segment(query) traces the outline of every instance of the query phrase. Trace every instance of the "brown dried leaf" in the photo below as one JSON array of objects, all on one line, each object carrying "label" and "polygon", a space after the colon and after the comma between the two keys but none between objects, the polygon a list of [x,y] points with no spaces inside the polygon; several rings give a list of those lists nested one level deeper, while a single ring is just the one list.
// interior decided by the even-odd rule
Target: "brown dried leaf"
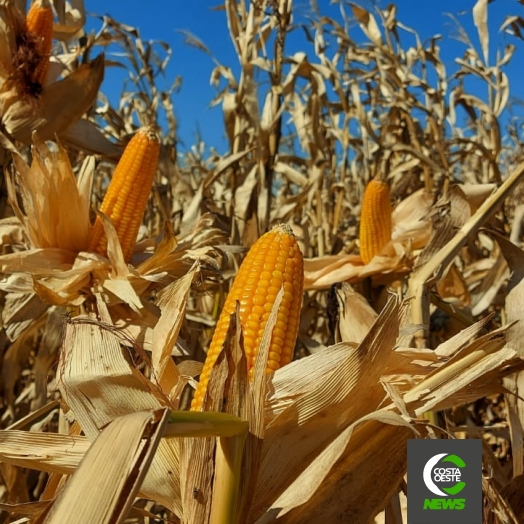
[{"label": "brown dried leaf", "polygon": [[376,319],[378,315],[369,304],[363,296],[358,293],[347,283],[343,283],[340,288],[335,289],[338,306],[338,321],[335,332],[335,342],[360,343],[368,332]]},{"label": "brown dried leaf", "polygon": [[177,340],[183,320],[189,292],[198,267],[195,265],[186,275],[169,286],[165,287],[159,295],[157,304],[161,311],[161,315],[153,331],[153,341],[152,354],[153,378],[163,391],[167,392],[172,399],[179,398],[180,392],[174,391],[180,380],[180,374],[171,356],[179,353],[176,347]]},{"label": "brown dried leaf", "polygon": [[[91,228],[89,220],[89,198],[81,193],[66,151],[59,144],[56,152],[51,151],[39,135],[34,135],[33,161],[30,167],[17,155],[14,160],[18,173],[18,178],[24,209],[17,212],[25,216],[26,232],[34,248],[57,248],[74,252],[78,252],[86,248]],[[13,193],[14,187],[12,182],[9,186],[9,194],[11,201],[16,202],[18,197]]]},{"label": "brown dried leaf", "polygon": [[43,524],[59,524],[73,519],[79,524],[96,522],[101,524],[122,522],[127,515],[154,456],[167,421],[168,410],[159,410],[155,412],[143,411],[129,414],[118,418],[109,424],[99,435],[89,449],[78,468],[61,491],[44,520]]},{"label": "brown dried leaf", "polygon": [[382,43],[382,39],[380,30],[372,14],[368,11],[361,7],[356,4],[350,3],[354,15],[362,30],[365,34],[376,46],[380,46]]},{"label": "brown dried leaf", "polygon": [[90,441],[86,437],[46,433],[42,433],[12,430],[0,430],[0,457],[2,462],[22,467],[28,467],[51,473],[57,473],[72,474],[78,466],[91,445]]},{"label": "brown dried leaf", "polygon": [[[74,321],[70,321],[67,325],[59,367],[60,371],[60,389],[64,399],[87,436],[94,441],[103,427],[118,417],[141,410],[156,410],[167,404],[167,397],[154,387],[125,357],[119,341],[119,335],[109,326],[101,325],[89,318],[77,317]],[[177,440],[169,439],[161,442],[141,489],[144,495],[163,504],[179,514],[181,513],[179,476],[177,473],[179,465],[179,452]],[[99,307],[106,323],[109,319],[103,303],[99,301]]]},{"label": "brown dried leaf", "polygon": [[473,8],[473,19],[477,30],[483,53],[485,65],[489,63],[489,42],[488,19],[488,6],[489,0],[477,0]]},{"label": "brown dried leaf", "polygon": [[[254,511],[256,515],[267,505],[273,504],[279,494],[295,481],[322,449],[345,428],[379,407],[386,395],[378,380],[391,356],[391,350],[398,334],[399,303],[392,298],[357,349],[349,349],[343,360],[328,374],[319,375],[309,369],[309,357],[292,363],[276,372],[274,381],[288,379],[286,388],[280,391],[274,383],[274,389],[265,408],[279,413],[267,424],[259,482],[256,490]],[[289,378],[307,374],[318,379],[310,382],[308,389],[300,391],[297,387],[300,383]],[[295,450],[293,454],[288,453],[291,448]]]}]

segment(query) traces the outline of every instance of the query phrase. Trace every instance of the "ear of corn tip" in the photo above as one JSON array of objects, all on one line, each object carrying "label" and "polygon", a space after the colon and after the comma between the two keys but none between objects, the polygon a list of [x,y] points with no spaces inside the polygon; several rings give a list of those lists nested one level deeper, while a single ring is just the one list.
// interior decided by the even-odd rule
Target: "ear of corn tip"
[{"label": "ear of corn tip", "polygon": [[[106,215],[110,218],[116,230],[126,262],[131,258],[138,232],[151,190],[158,163],[160,145],[157,136],[151,126],[140,130],[135,134],[126,147],[122,156],[116,167],[100,209]],[[107,251],[107,241],[101,219],[97,216],[91,235],[89,246],[90,251],[97,252],[105,255]]]},{"label": "ear of corn tip", "polygon": [[382,249],[391,239],[392,221],[392,211],[389,186],[386,181],[378,179],[373,179],[368,184],[365,190],[363,198],[360,219],[360,254],[362,259],[365,264],[369,263]]},{"label": "ear of corn tip", "polygon": [[259,238],[252,247],[241,265],[225,302],[224,307],[217,323],[207,356],[191,406],[191,410],[196,411],[201,409],[212,369],[224,344],[229,326],[231,315],[235,310],[236,302],[239,302],[240,319],[244,340],[244,347],[248,362],[249,378],[253,379],[254,365],[263,333],[279,291],[283,288],[283,295],[272,334],[266,372],[269,373],[278,369],[292,360],[296,337],[298,332],[300,311],[302,301],[304,272],[302,254],[290,227],[286,225],[279,225]]}]

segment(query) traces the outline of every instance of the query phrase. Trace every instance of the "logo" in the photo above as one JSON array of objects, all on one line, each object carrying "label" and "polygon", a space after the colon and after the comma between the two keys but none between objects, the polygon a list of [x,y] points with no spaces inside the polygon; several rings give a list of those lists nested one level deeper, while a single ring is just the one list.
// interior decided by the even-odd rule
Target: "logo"
[{"label": "logo", "polygon": [[[453,454],[449,455],[445,453],[441,453],[433,456],[427,462],[423,471],[423,479],[426,486],[433,494],[440,496],[455,495],[461,492],[464,488],[466,484],[461,479],[461,472],[460,468],[465,468],[465,463],[461,458]],[[447,467],[433,468],[441,460],[444,462],[451,462],[455,467]],[[437,483],[455,481],[457,483],[451,487],[445,487],[439,488]]]},{"label": "logo", "polygon": [[481,524],[482,520],[482,465],[480,440],[445,440],[430,439],[426,440],[408,440],[408,523],[413,524],[470,524]]}]

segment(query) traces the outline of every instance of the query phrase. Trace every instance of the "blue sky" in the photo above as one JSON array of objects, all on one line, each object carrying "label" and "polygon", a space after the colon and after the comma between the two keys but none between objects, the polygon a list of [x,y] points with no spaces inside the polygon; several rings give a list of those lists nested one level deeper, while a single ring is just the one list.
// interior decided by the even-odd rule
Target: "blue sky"
[{"label": "blue sky", "polygon": [[[118,21],[138,28],[144,41],[154,39],[167,42],[173,48],[173,56],[166,74],[166,86],[171,84],[177,75],[182,77],[182,84],[179,92],[174,95],[174,105],[179,127],[180,149],[185,149],[193,144],[198,130],[205,141],[222,152],[227,149],[227,143],[223,135],[222,115],[219,107],[210,108],[209,105],[217,91],[210,84],[210,76],[214,66],[212,59],[204,53],[186,45],[180,30],[188,31],[200,38],[213,53],[219,62],[238,71],[238,60],[229,37],[225,12],[217,8],[224,4],[218,1],[202,0],[185,1],[174,0],[85,0],[86,11],[98,14],[108,14]],[[404,24],[416,30],[423,40],[435,34],[441,34],[441,56],[450,74],[454,69],[453,59],[463,54],[465,46],[454,38],[457,26],[449,14],[453,15],[465,28],[476,47],[480,49],[477,33],[472,22],[472,10],[475,0],[397,0],[397,18]],[[524,77],[521,72],[524,54],[524,43],[510,35],[500,33],[498,29],[507,15],[524,15],[524,7],[516,0],[495,0],[489,5],[490,55],[492,62],[496,52],[510,42],[518,47],[510,66],[506,71],[509,75],[513,94],[518,93],[524,88]],[[121,71],[106,74],[103,91],[115,97],[122,87],[118,76],[126,73]],[[339,7],[326,0],[316,0],[321,13],[341,21]],[[291,53],[310,46],[303,42],[300,30],[289,40]],[[308,12],[308,0],[294,0],[298,17]],[[350,36],[357,41],[364,38],[359,28],[355,25]],[[91,18],[87,26],[96,28],[101,23]]]}]

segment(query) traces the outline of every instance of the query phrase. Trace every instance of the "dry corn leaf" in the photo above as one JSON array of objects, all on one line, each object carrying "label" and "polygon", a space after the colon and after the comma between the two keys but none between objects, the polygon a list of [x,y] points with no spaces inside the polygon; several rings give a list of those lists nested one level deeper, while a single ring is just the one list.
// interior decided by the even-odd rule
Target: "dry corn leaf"
[{"label": "dry corn leaf", "polygon": [[[508,346],[512,348],[520,358],[524,358],[524,347],[523,343],[524,329],[523,323],[524,277],[523,265],[524,261],[524,252],[510,241],[495,231],[493,234],[499,246],[510,271],[510,277],[507,286],[507,293],[505,298],[506,322],[510,323],[517,322],[508,334]],[[524,418],[524,403],[521,399],[524,391],[524,371],[505,378],[504,384],[509,393],[505,398],[508,406],[511,441],[514,448],[513,455],[513,472],[515,476],[524,473],[524,450],[517,443],[522,441],[524,434],[523,422]]]},{"label": "dry corn leaf", "polygon": [[176,386],[181,385],[180,374],[171,357],[173,354],[177,354],[176,344],[184,317],[185,309],[188,299],[189,290],[198,267],[195,265],[186,275],[165,288],[158,296],[158,306],[161,310],[161,314],[156,325],[153,330],[152,339],[153,344],[151,358],[151,362],[153,369],[153,379],[163,391],[168,392],[170,397],[175,401],[180,395],[182,391],[175,391]]},{"label": "dry corn leaf", "polygon": [[84,4],[84,0],[72,0],[68,1],[62,0],[53,0],[53,4],[58,17],[58,22],[53,25],[53,35],[55,39],[66,41],[71,38],[82,29],[85,23],[86,17]]},{"label": "dry corn leaf", "polygon": [[348,283],[344,282],[340,287],[334,290],[338,306],[338,320],[335,329],[335,342],[360,343],[369,331],[374,321],[376,320],[377,314],[362,295],[356,292]]},{"label": "dry corn leaf", "polygon": [[8,406],[13,407],[15,400],[15,387],[17,379],[20,375],[30,355],[31,350],[39,330],[45,323],[45,313],[28,325],[25,329],[8,348],[5,353],[3,359],[2,372],[2,387]]},{"label": "dry corn leaf", "polygon": [[[324,451],[318,461],[333,448],[337,449],[337,457],[331,457],[326,463],[332,465],[329,473],[319,485],[303,491],[309,498],[302,504],[287,504],[293,508],[288,513],[277,511],[282,507],[283,511],[287,507],[281,502],[277,501],[267,514],[268,518],[258,520],[257,524],[273,522],[272,518],[278,515],[276,522],[289,524],[308,523],[313,524],[322,521],[343,524],[349,522],[369,522],[387,502],[396,490],[405,472],[406,464],[406,446],[399,443],[414,437],[413,429],[408,427],[406,423],[397,426],[378,422],[369,422],[361,427],[348,429]],[[347,441],[342,443],[337,441],[343,438]],[[348,476],[348,471],[355,472]],[[373,484],[373,490],[368,488]]]},{"label": "dry corn leaf", "polygon": [[510,275],[508,266],[503,256],[498,248],[496,248],[489,259],[481,259],[478,264],[470,264],[468,272],[465,276],[470,292],[472,303],[471,311],[474,316],[480,315],[489,309],[504,288]]},{"label": "dry corn leaf", "polygon": [[393,210],[392,215],[392,239],[402,242],[410,241],[413,249],[420,249],[425,245],[429,238],[431,231],[429,216],[433,203],[434,197],[424,189],[421,189],[408,196],[397,204]]},{"label": "dry corn leaf", "polygon": [[89,448],[91,444],[87,437],[13,430],[0,430],[0,456],[1,462],[21,467],[28,467],[51,473],[58,473],[69,474],[73,473]]},{"label": "dry corn leaf", "polygon": [[488,19],[488,0],[477,0],[473,9],[473,19],[478,32],[479,39],[481,44],[485,65],[489,63],[489,42]]},{"label": "dry corn leaf", "polygon": [[[2,322],[5,327],[6,334],[10,340],[14,341],[36,321],[44,315],[48,307],[40,298],[31,293],[10,292],[6,294],[4,306],[2,309]],[[32,286],[32,282],[27,285],[30,290]]]},{"label": "dry corn leaf", "polygon": [[65,309],[52,306],[48,309],[45,327],[43,329],[43,333],[34,362],[34,377],[35,391],[34,398],[31,404],[32,410],[37,410],[46,405],[48,397],[48,380],[49,372],[53,365],[57,361],[62,340],[64,320],[66,313]]},{"label": "dry corn leaf", "polygon": [[469,402],[480,396],[499,393],[503,392],[501,384],[502,377],[510,373],[512,368],[517,369],[523,365],[515,351],[505,344],[505,329],[499,329],[481,337],[463,348],[448,361],[429,375],[404,395],[404,401],[413,411],[417,417],[426,411],[438,409],[447,409],[455,403],[464,403]]},{"label": "dry corn leaf", "polygon": [[117,158],[122,154],[122,147],[109,140],[98,128],[95,124],[88,120],[84,119],[80,119],[69,126],[60,133],[61,142],[69,146],[89,154],[98,155],[102,155],[106,157]]},{"label": "dry corn leaf", "polygon": [[15,515],[19,517],[36,518],[42,514],[47,508],[51,502],[50,500],[43,500],[36,502],[30,502],[14,504],[0,504],[0,510],[5,512],[13,516]]},{"label": "dry corn leaf", "polygon": [[[123,522],[129,511],[156,451],[166,423],[168,411],[164,410],[153,412],[136,412],[115,419],[102,431],[93,443],[75,472],[60,492],[44,520],[44,524],[60,524],[73,519],[79,524],[95,523],[106,524]],[[86,497],[88,491],[90,496]]]},{"label": "dry corn leaf", "polygon": [[496,190],[496,184],[480,184],[458,184],[453,187],[461,192],[469,205],[471,214],[475,213],[478,208],[484,201],[487,198]]},{"label": "dry corn leaf", "polygon": [[436,287],[440,298],[454,305],[454,306],[465,307],[470,306],[471,300],[469,293],[461,273],[455,265],[451,265],[441,278]]},{"label": "dry corn leaf", "polygon": [[[109,328],[102,328],[88,319],[79,318],[67,324],[60,365],[60,389],[64,399],[87,436],[94,441],[102,428],[117,417],[142,410],[158,409],[169,404],[167,398],[134,367],[126,359],[117,334]],[[142,494],[163,504],[180,515],[180,488],[178,470],[178,443],[174,440],[162,440],[141,489]],[[103,321],[110,322],[105,306],[99,301]]]}]

